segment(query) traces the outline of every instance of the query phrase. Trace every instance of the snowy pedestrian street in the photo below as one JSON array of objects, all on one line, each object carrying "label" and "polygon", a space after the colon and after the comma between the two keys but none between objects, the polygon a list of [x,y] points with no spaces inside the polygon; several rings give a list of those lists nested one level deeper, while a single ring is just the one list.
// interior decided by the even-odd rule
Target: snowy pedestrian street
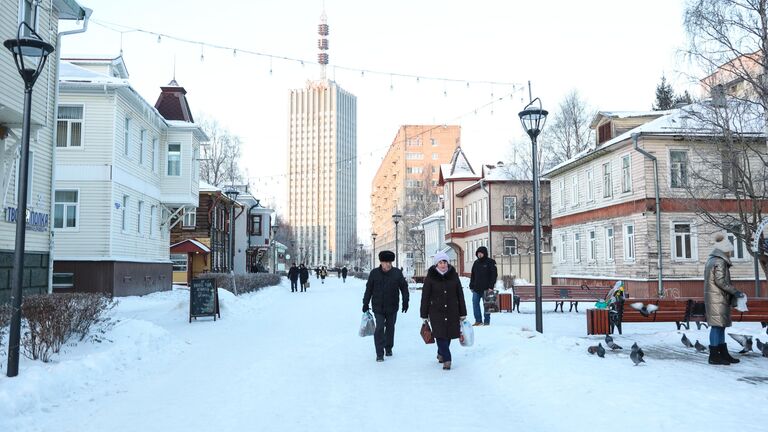
[{"label": "snowy pedestrian street", "polygon": [[[727,339],[733,355],[742,360],[737,366],[709,366],[705,355],[683,346],[673,324],[626,324],[623,336],[614,335],[623,350],[606,353],[605,358],[587,354],[587,348],[603,340],[597,336],[587,337],[583,303],[580,313],[553,313],[545,303],[544,335],[534,333],[533,303],[523,303],[523,312],[493,314],[489,327],[475,327],[475,346],[463,347],[452,341],[453,369],[444,372],[436,360],[436,345],[425,345],[419,336],[419,290],[411,290],[410,310],[398,316],[393,356],[377,364],[372,337],[358,337],[364,280],[329,277],[323,284],[312,276],[308,293],[291,293],[287,279],[281,285],[236,297],[220,289],[221,319],[202,318],[188,324],[189,292],[181,288],[142,297],[121,298],[113,313],[116,323],[103,343],[82,342],[66,348],[48,364],[23,358],[18,378],[0,377],[0,431],[297,431],[502,431],[581,431],[595,428],[628,431],[716,430],[735,427],[742,431],[764,431],[768,402],[768,360],[755,353],[742,357],[734,341]],[[759,323],[736,324],[729,332],[767,338]],[[629,347],[636,341],[644,350],[646,363],[635,367],[629,357]],[[684,331],[689,338],[707,344],[707,329]]]}]

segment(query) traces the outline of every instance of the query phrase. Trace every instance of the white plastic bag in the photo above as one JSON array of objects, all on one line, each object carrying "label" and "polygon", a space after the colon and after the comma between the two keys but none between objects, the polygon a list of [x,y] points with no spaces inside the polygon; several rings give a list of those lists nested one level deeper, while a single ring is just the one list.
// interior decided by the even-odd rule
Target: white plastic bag
[{"label": "white plastic bag", "polygon": [[747,304],[747,295],[743,293],[743,296],[736,299],[736,304],[735,309],[741,312],[746,312],[748,311]]},{"label": "white plastic bag", "polygon": [[368,311],[363,314],[359,331],[359,336],[364,337],[373,335],[375,331],[375,322],[372,314]]},{"label": "white plastic bag", "polygon": [[460,344],[465,347],[469,347],[473,345],[474,341],[474,331],[471,324],[467,320],[463,320],[460,325]]}]

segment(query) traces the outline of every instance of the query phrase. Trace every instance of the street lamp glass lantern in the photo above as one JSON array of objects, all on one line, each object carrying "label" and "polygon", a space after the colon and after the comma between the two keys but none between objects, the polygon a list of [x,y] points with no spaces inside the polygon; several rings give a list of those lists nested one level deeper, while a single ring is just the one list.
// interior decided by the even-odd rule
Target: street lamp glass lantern
[{"label": "street lamp glass lantern", "polygon": [[237,189],[233,188],[229,188],[231,189],[228,189],[224,192],[230,200],[235,201],[236,201],[238,196],[240,193]]},{"label": "street lamp glass lantern", "polygon": [[520,119],[523,127],[529,137],[534,138],[538,136],[543,128],[548,114],[547,110],[542,109],[540,99],[536,98],[527,105],[524,110],[518,113]]},{"label": "street lamp glass lantern", "polygon": [[[48,56],[54,51],[54,47],[50,44],[46,42],[26,23],[21,23],[17,33],[16,38],[6,40],[3,44],[13,55],[16,66],[26,86],[31,87],[35,82],[45,65]],[[29,36],[22,37],[22,32],[25,27],[28,29]]]},{"label": "street lamp glass lantern", "polygon": [[398,213],[396,213],[392,215],[393,220],[395,224],[397,224],[401,221],[402,217],[402,215]]}]

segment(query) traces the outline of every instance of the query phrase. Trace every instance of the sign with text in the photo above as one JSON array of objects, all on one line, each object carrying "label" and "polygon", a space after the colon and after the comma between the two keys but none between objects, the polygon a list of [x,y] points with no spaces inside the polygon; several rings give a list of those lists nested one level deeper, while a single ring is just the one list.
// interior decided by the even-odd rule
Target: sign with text
[{"label": "sign with text", "polygon": [[189,320],[190,324],[193,318],[211,316],[216,320],[217,314],[220,319],[218,292],[216,286],[216,281],[213,279],[192,279],[190,286],[190,305]]}]

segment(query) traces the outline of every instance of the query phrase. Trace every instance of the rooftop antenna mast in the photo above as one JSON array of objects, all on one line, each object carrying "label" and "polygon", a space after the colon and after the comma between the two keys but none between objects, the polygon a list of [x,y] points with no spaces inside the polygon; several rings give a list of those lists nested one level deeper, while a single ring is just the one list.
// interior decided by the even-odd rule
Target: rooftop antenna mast
[{"label": "rooftop antenna mast", "polygon": [[327,23],[327,17],[324,10],[321,16],[321,21],[318,27],[318,46],[319,50],[318,57],[318,62],[321,68],[321,73],[320,78],[322,81],[326,80],[326,70],[329,60],[328,49],[329,45],[328,43],[329,27]]}]

